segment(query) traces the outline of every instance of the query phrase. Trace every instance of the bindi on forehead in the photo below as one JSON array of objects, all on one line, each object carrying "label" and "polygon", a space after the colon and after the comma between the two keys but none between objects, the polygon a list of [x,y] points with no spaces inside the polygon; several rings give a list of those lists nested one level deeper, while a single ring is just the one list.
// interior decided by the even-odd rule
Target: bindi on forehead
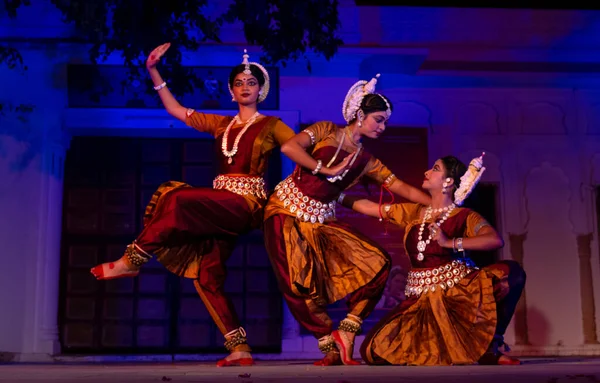
[{"label": "bindi on forehead", "polygon": [[239,81],[247,82],[252,80],[257,81],[255,77],[244,77],[240,78],[235,79]]}]

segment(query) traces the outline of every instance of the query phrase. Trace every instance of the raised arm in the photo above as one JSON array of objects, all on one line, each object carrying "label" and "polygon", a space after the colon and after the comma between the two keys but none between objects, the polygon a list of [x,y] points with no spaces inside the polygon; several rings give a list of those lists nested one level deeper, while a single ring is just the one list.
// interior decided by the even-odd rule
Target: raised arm
[{"label": "raised arm", "polygon": [[412,202],[419,203],[426,206],[431,204],[431,196],[421,190],[406,183],[401,180],[396,178],[388,187],[391,192],[404,198]]},{"label": "raised arm", "polygon": [[157,92],[165,108],[169,114],[183,122],[186,122],[186,116],[187,108],[183,107],[175,98],[169,90],[157,69],[157,65],[160,61],[161,57],[163,56],[170,46],[170,42],[159,46],[152,51],[147,59],[146,66],[155,88],[160,88]]},{"label": "raised arm", "polygon": [[365,170],[365,175],[376,182],[378,184],[382,184],[386,187],[393,193],[402,197],[412,202],[421,204],[426,206],[431,204],[431,197],[423,191],[412,186],[404,182],[398,178],[379,160],[373,157],[369,161]]},{"label": "raised arm", "polygon": [[338,202],[343,206],[363,214],[380,219],[387,220],[400,227],[405,227],[410,220],[418,219],[419,215],[419,209],[423,206],[421,205],[412,203],[380,204],[361,197],[346,195],[343,192],[338,199]]},{"label": "raised arm", "polygon": [[[380,213],[380,205],[370,200],[345,194],[346,193],[342,193],[338,199],[342,206],[349,208],[355,211],[365,215],[377,218],[381,218]],[[381,213],[385,219],[386,217],[386,212],[381,208]]]}]

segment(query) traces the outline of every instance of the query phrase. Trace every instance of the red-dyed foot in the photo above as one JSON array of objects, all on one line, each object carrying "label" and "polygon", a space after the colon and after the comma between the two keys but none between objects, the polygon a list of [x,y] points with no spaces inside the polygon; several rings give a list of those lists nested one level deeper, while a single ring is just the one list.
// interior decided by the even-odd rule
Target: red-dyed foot
[{"label": "red-dyed foot", "polygon": [[218,361],[215,366],[219,367],[244,366],[250,366],[254,365],[254,361],[250,353],[245,351],[235,351],[223,359]]},{"label": "red-dyed foot", "polygon": [[94,267],[90,270],[97,280],[109,280],[118,278],[131,277],[135,277],[139,274],[139,270],[133,270],[128,267],[122,259],[120,259],[114,262],[110,262],[101,264]]},{"label": "red-dyed foot", "polygon": [[353,348],[354,344],[347,338],[346,334],[340,331],[334,330],[331,335],[335,341],[338,349],[340,350],[341,360],[344,365],[360,365],[360,362],[352,359]]},{"label": "red-dyed foot", "polygon": [[241,358],[237,359],[233,359],[231,360],[223,359],[218,361],[216,365],[218,367],[242,366],[250,366],[254,365],[254,363],[253,358]]},{"label": "red-dyed foot", "polygon": [[246,358],[230,359],[232,360],[225,359],[219,360],[216,364],[217,367],[221,367],[242,366],[250,366],[254,365],[254,359],[250,357],[251,358]]},{"label": "red-dyed foot", "polygon": [[521,364],[520,360],[501,353],[494,354],[492,353],[487,353],[482,356],[478,362],[479,365],[519,365]]},{"label": "red-dyed foot", "polygon": [[318,366],[328,366],[341,365],[343,364],[341,360],[339,352],[330,352],[326,354],[324,358],[314,362],[313,365]]},{"label": "red-dyed foot", "polygon": [[521,363],[521,361],[519,359],[508,356],[503,354],[498,360],[498,365],[520,365]]}]

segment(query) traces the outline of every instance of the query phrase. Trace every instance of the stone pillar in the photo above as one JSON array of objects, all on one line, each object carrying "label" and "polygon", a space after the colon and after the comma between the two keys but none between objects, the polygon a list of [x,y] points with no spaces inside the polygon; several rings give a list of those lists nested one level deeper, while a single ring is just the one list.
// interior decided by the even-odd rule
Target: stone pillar
[{"label": "stone pillar", "polygon": [[46,232],[45,248],[40,248],[40,253],[43,257],[43,273],[42,277],[44,282],[43,295],[43,317],[40,323],[40,333],[37,346],[42,352],[54,354],[60,352],[58,336],[57,318],[59,295],[59,282],[61,251],[63,193],[64,169],[67,146],[62,143],[47,145],[44,161],[48,171],[48,176],[46,194],[46,218],[45,223],[47,227]]},{"label": "stone pillar", "polygon": [[24,342],[20,361],[32,361],[47,360],[50,356],[60,353],[59,333],[57,319],[59,299],[59,282],[61,250],[63,186],[65,157],[68,144],[68,139],[51,142],[44,143],[42,150],[39,215],[38,228],[37,253],[31,254],[30,271],[30,276],[27,280],[30,291],[27,295],[30,300],[27,310],[27,316],[26,333],[23,338]]},{"label": "stone pillar", "polygon": [[594,292],[591,268],[591,242],[593,238],[593,233],[577,235],[577,246],[579,259],[580,275],[580,288],[583,326],[584,344],[598,344],[596,326]]},{"label": "stone pillar", "polygon": [[[526,288],[525,288],[517,305],[514,316],[515,344],[520,345],[530,345],[528,337],[528,331],[526,301]],[[513,260],[518,261],[523,267],[524,253],[524,241],[526,240],[527,234],[509,234],[509,242],[510,250]]]}]

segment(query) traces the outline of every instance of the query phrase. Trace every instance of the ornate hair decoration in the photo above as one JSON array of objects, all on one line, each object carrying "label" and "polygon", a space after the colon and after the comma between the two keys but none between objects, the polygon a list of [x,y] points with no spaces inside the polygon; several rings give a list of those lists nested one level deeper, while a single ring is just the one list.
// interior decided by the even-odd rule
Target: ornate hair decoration
[{"label": "ornate hair decoration", "polygon": [[382,98],[385,103],[387,107],[386,112],[386,118],[389,119],[391,115],[392,112],[391,109],[389,102],[386,97],[381,94],[377,93],[376,94]]},{"label": "ornate hair decoration", "polygon": [[244,49],[244,52],[242,64],[245,65],[245,70],[242,72],[247,75],[251,75],[252,73],[250,69],[250,65],[248,60],[249,58],[249,56],[246,49]]},{"label": "ornate hair decoration", "polygon": [[356,118],[357,113],[365,96],[369,94],[376,94],[381,97],[387,106],[386,114],[388,119],[391,115],[391,109],[388,100],[382,95],[374,92],[380,74],[378,74],[369,81],[361,80],[355,83],[349,90],[345,98],[342,109],[343,116],[347,123],[349,123]]},{"label": "ornate hair decoration", "polygon": [[486,168],[483,165],[483,156],[486,155],[484,151],[481,156],[475,158],[470,162],[466,172],[460,179],[461,180],[459,188],[455,191],[454,196],[454,203],[459,206],[462,205],[465,200],[470,194],[479,181],[482,175]]},{"label": "ornate hair decoration", "polygon": [[[244,49],[243,59],[242,63],[245,67],[243,73],[247,75],[251,75],[252,73],[249,66],[254,65],[262,72],[265,79],[264,85],[262,87],[259,93],[258,101],[259,103],[265,100],[269,92],[270,86],[270,78],[268,73],[266,69],[260,64],[256,62],[248,62],[249,56],[246,49]],[[234,102],[235,101],[233,92],[228,81],[228,88]]]}]

